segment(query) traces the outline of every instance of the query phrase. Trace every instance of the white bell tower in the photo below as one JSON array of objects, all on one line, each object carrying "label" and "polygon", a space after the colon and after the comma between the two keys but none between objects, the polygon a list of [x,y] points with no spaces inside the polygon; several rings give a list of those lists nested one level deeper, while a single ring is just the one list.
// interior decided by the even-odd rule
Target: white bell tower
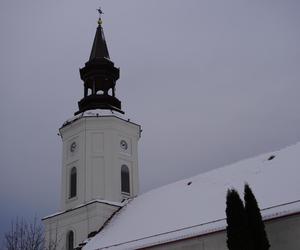
[{"label": "white bell tower", "polygon": [[137,146],[140,135],[140,126],[138,125],[113,115],[105,116],[98,116],[91,112],[86,112],[84,116],[64,126],[59,130],[63,141],[63,156],[61,200],[61,209],[66,210],[71,209],[81,204],[84,204],[93,200],[104,200],[112,202],[121,202],[125,199],[138,195],[138,159]]},{"label": "white bell tower", "polygon": [[74,117],[63,124],[59,131],[63,142],[62,159],[61,202],[61,210],[57,213],[44,218],[46,238],[46,248],[53,249],[74,249],[86,239],[98,232],[106,221],[125,204],[127,200],[136,196],[139,192],[138,169],[138,143],[141,133],[141,126],[122,117],[124,113],[121,109],[121,103],[115,96],[115,86],[119,76],[119,70],[110,59],[103,31],[101,17],[100,17],[89,61],[85,65],[80,71],[81,78],[84,82],[84,98],[78,102],[79,109]]}]

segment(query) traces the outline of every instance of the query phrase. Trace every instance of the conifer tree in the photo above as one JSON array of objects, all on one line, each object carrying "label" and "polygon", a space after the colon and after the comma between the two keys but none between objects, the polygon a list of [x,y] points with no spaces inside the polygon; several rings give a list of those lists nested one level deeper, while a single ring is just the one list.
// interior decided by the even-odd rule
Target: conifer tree
[{"label": "conifer tree", "polygon": [[226,203],[227,205],[226,209],[227,223],[227,245],[229,250],[253,250],[250,240],[249,242],[249,235],[247,225],[247,218],[244,206],[242,201],[237,191],[233,189],[228,190]]},{"label": "conifer tree", "polygon": [[244,193],[245,209],[247,217],[249,231],[252,239],[254,249],[257,250],[268,250],[270,247],[270,245],[265,231],[265,227],[262,218],[256,199],[251,189],[248,184],[246,184],[244,189]]}]

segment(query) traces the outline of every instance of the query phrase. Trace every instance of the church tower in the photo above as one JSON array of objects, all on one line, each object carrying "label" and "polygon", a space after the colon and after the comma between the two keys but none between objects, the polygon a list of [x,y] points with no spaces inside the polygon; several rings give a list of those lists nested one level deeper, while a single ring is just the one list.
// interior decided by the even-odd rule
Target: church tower
[{"label": "church tower", "polygon": [[78,103],[78,110],[71,119],[65,122],[59,131],[63,142],[62,159],[61,202],[61,212],[44,218],[46,238],[46,247],[55,246],[59,249],[73,249],[90,236],[98,232],[106,221],[125,204],[127,200],[137,195],[139,190],[138,175],[138,142],[141,131],[140,125],[134,123],[124,117],[124,113],[121,108],[121,102],[116,96],[116,82],[119,78],[119,68],[116,68],[110,58],[103,30],[101,17],[102,11],[98,9],[100,16],[90,56],[84,67],[80,71],[80,75],[83,82],[84,90],[83,98]]}]

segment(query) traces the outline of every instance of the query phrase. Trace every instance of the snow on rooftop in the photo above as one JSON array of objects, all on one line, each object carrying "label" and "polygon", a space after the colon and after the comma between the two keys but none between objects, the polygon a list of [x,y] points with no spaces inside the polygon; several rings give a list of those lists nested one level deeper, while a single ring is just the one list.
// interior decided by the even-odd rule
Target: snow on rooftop
[{"label": "snow on rooftop", "polygon": [[70,118],[63,123],[63,127],[64,126],[73,122],[83,117],[99,117],[110,116],[114,116],[124,120],[129,120],[126,116],[125,114],[122,114],[118,112],[111,110],[96,109],[94,110],[88,110],[74,116]]},{"label": "snow on rooftop", "polygon": [[221,230],[226,227],[225,213],[227,189],[232,188],[237,189],[242,197],[244,184],[248,182],[256,197],[265,219],[273,218],[300,211],[300,183],[299,178],[300,168],[300,143],[280,151],[266,154],[205,173],[158,188],[143,194],[134,199],[121,209],[104,229],[88,242],[83,250],[101,249],[105,248],[114,249],[135,249],[161,243]]},{"label": "snow on rooftop", "polygon": [[[127,200],[121,203],[120,202],[116,202],[100,199],[94,199],[84,204],[82,204],[75,206],[72,210],[75,210],[86,206],[93,203],[99,203],[108,204],[113,206],[120,207],[124,206],[128,202]],[[60,212],[54,213],[43,218],[41,219],[43,220],[57,216],[67,212],[71,210],[66,210]]]}]

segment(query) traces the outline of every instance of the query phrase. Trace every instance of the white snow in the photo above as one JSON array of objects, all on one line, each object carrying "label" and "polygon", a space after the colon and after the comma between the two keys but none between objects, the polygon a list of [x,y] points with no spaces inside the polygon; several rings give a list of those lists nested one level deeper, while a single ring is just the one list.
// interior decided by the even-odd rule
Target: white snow
[{"label": "white snow", "polygon": [[66,120],[63,124],[63,126],[64,126],[73,122],[83,117],[99,117],[110,116],[114,116],[124,120],[129,120],[126,116],[125,114],[122,114],[116,111],[110,110],[96,109],[94,110],[88,110],[74,116]]},{"label": "white snow", "polygon": [[[83,204],[81,204],[71,209],[74,210],[83,207],[96,202],[101,203],[107,204],[119,207],[121,207],[127,204],[128,201],[126,199],[123,203],[110,201],[101,199],[95,199]],[[67,211],[58,212],[47,216],[41,219],[44,220],[53,217],[57,216],[71,210],[65,210]]]},{"label": "white snow", "polygon": [[[176,182],[148,192],[133,199],[116,214],[104,229],[88,242],[83,250],[90,250],[107,248],[112,249],[134,249],[161,243],[222,230],[226,227],[225,211],[226,203],[226,193],[229,188],[236,188],[243,199],[243,187],[246,182],[250,185],[259,203],[264,219],[274,218],[300,211],[300,183],[299,178],[300,170],[300,143],[285,149],[246,160],[187,179]],[[273,160],[268,160],[272,155],[276,156]]]}]

